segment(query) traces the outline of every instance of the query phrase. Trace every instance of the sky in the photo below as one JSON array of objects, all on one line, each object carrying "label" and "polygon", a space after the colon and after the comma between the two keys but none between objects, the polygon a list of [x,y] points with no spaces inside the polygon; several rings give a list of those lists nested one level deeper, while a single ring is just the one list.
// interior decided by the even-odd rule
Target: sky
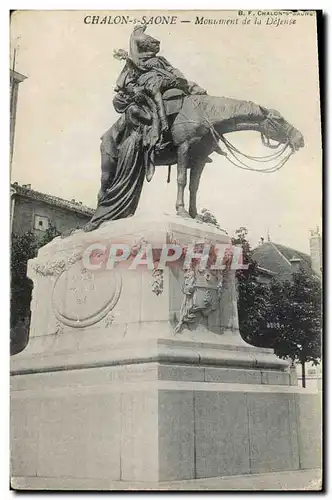
[{"label": "sky", "polygon": [[[198,209],[207,208],[215,214],[221,226],[231,234],[240,226],[247,227],[253,247],[269,233],[271,240],[309,253],[309,230],[321,225],[322,169],[317,45],[315,18],[310,16],[296,17],[296,24],[266,25],[267,16],[249,15],[250,23],[244,26],[236,11],[199,11],[199,17],[228,20],[239,18],[238,24],[195,25],[196,12],[153,12],[135,11],[133,17],[165,15],[179,16],[175,25],[149,25],[147,32],[161,41],[161,53],[190,80],[196,81],[212,95],[224,96],[253,101],[266,107],[276,109],[304,135],[305,147],[294,155],[281,170],[271,175],[239,170],[224,158],[214,154],[210,156],[214,162],[205,166],[198,195]],[[99,148],[101,136],[118,117],[112,106],[116,79],[124,64],[113,58],[113,49],[127,48],[133,24],[84,24],[86,15],[113,16],[130,14],[129,12],[99,11],[20,11],[13,14],[11,26],[11,55],[17,46],[16,70],[28,77],[20,86],[17,111],[15,145],[12,167],[12,182],[31,184],[33,189],[68,199],[73,198],[95,208],[100,176]],[[137,214],[175,213],[176,167],[172,168],[171,184],[166,184],[167,168],[158,167],[151,183],[145,183]],[[247,154],[271,154],[261,144],[259,134],[251,132],[228,134],[228,139]],[[181,19],[190,19],[192,23],[180,23]],[[259,17],[261,24],[254,24],[254,19]]]}]

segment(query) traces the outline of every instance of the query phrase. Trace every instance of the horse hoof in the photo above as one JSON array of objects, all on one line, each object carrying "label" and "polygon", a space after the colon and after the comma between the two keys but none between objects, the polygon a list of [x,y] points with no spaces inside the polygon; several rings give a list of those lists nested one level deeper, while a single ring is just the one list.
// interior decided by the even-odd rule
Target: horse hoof
[{"label": "horse hoof", "polygon": [[198,214],[197,211],[191,210],[189,210],[189,214],[191,218],[195,219],[196,218]]},{"label": "horse hoof", "polygon": [[180,206],[177,210],[177,215],[184,218],[190,218],[190,216],[188,212],[183,208],[181,207]]}]

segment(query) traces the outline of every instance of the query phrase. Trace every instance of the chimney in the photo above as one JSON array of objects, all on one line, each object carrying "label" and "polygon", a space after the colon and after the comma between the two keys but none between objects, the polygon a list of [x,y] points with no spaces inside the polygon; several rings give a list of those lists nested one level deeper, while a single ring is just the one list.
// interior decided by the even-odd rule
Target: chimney
[{"label": "chimney", "polygon": [[320,233],[317,226],[316,229],[310,231],[310,247],[311,265],[312,269],[317,275],[321,275],[322,269],[322,245]]},{"label": "chimney", "polygon": [[292,268],[292,272],[294,273],[299,271],[301,267],[301,259],[296,257],[297,256],[293,256],[293,257],[290,261]]}]

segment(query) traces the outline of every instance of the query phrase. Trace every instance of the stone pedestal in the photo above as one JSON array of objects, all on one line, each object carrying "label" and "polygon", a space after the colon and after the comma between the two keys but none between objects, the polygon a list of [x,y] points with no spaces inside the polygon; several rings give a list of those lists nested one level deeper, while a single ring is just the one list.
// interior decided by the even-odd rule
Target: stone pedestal
[{"label": "stone pedestal", "polygon": [[[184,313],[186,282],[183,266],[167,266],[162,273],[141,266],[141,270],[128,270],[128,261],[121,262],[112,269],[87,270],[82,264],[82,254],[91,244],[128,243],[136,250],[151,241],[156,256],[160,244],[169,241],[184,244],[208,242],[225,244],[230,240],[223,232],[204,224],[175,217],[145,221],[134,218],[112,222],[91,233],[78,232],[66,239],[58,238],[39,251],[38,257],[29,263],[29,275],[34,282],[30,339],[27,349],[11,358],[11,475],[14,488],[33,488],[35,484],[50,489],[66,489],[75,482],[77,487],[100,481],[110,485],[116,482],[157,482],[320,467],[320,417],[318,396],[302,392],[285,362],[275,357],[272,350],[251,347],[242,340],[238,328],[234,269],[228,270],[220,286],[214,273],[207,277],[204,273],[194,281],[195,294],[190,322]],[[96,249],[95,264],[103,260]]]}]

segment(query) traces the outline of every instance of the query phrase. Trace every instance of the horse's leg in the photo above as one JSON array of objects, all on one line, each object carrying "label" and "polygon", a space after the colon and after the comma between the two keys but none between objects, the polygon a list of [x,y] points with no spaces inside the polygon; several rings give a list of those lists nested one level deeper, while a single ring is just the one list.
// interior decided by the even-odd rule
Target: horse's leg
[{"label": "horse's leg", "polygon": [[206,158],[200,158],[195,161],[191,168],[189,189],[190,193],[189,209],[189,213],[192,218],[195,218],[197,215],[197,204],[196,206],[197,198],[197,193],[202,172],[204,168],[206,162]]},{"label": "horse's leg", "polygon": [[184,217],[188,217],[189,213],[185,210],[184,203],[184,192],[187,182],[188,153],[189,149],[189,144],[187,141],[183,143],[178,147],[177,176],[177,191],[176,210],[177,214]]}]

